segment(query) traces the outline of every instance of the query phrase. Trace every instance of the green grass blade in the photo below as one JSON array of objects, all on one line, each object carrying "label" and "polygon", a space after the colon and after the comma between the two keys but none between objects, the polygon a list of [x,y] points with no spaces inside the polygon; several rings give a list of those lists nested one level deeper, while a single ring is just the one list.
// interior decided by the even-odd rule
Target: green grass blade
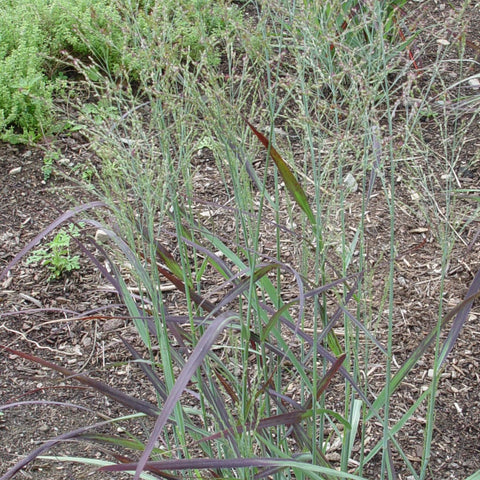
[{"label": "green grass blade", "polygon": [[[406,376],[417,363],[419,359],[423,356],[426,350],[434,340],[438,332],[436,328],[435,328],[426,336],[390,381],[390,385],[388,391],[390,395],[395,391]],[[439,329],[443,329],[447,322],[454,316],[466,308],[467,306],[472,305],[474,300],[480,297],[480,292],[476,292],[475,294],[468,297],[460,303],[446,315],[441,324]],[[385,387],[375,401],[371,410],[367,417],[367,420],[371,419],[385,404],[388,399],[386,398],[387,390]]]},{"label": "green grass blade", "polygon": [[478,471],[474,473],[474,474],[470,476],[466,479],[464,480],[480,480],[480,470],[478,470]]},{"label": "green grass blade", "polygon": [[251,124],[247,121],[248,125],[261,142],[269,152],[277,167],[285,183],[287,189],[300,207],[306,214],[311,224],[315,226],[316,222],[315,217],[311,209],[305,192],[286,163],[281,156],[264,135],[260,132]]}]

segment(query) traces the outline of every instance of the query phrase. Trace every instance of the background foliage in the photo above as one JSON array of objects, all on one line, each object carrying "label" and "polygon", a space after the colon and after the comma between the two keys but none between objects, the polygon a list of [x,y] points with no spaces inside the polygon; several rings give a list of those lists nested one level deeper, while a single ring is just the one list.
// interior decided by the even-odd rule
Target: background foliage
[{"label": "background foliage", "polygon": [[198,61],[203,54],[211,65],[218,64],[219,56],[217,49],[218,38],[231,29],[231,19],[241,20],[236,8],[223,9],[221,1],[212,3],[204,0],[187,0],[158,2],[150,1],[133,2],[125,0],[10,0],[0,4],[0,139],[16,143],[30,142],[66,127],[55,114],[54,99],[68,99],[75,75],[70,60],[80,61],[93,68],[85,72],[94,80],[106,75],[112,78],[126,77],[130,80],[138,79],[146,63],[159,60],[165,68],[172,62],[188,59]]}]

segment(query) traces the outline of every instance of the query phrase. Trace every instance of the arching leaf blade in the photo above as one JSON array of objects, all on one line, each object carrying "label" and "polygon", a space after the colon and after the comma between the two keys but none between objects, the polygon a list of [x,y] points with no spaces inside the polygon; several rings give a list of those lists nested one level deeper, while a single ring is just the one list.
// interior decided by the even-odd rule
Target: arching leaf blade
[{"label": "arching leaf blade", "polygon": [[311,224],[314,225],[316,220],[308,202],[307,195],[287,164],[275,148],[270,143],[266,137],[247,121],[246,122],[253,132],[269,152],[278,169],[287,189],[300,207],[306,214]]}]

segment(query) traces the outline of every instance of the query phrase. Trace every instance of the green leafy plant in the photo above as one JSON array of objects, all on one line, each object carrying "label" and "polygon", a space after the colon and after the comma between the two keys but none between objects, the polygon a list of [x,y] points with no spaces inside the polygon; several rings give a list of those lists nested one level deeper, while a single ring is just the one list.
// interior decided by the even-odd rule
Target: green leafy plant
[{"label": "green leafy plant", "polygon": [[164,19],[170,17],[172,27],[168,31],[169,38],[168,43],[174,46],[178,46],[180,56],[198,62],[203,54],[207,57],[207,65],[216,66],[220,63],[221,50],[218,45],[227,36],[233,37],[233,30],[242,20],[239,9],[234,5],[229,5],[225,2],[213,2],[209,0],[202,0],[188,1],[183,0],[179,2],[172,3],[167,12],[163,8]]},{"label": "green leafy plant", "polygon": [[46,183],[50,178],[54,170],[55,164],[61,157],[61,152],[58,150],[49,150],[44,155],[42,168],[41,168],[44,180]]},{"label": "green leafy plant", "polygon": [[80,268],[79,259],[79,255],[71,255],[70,243],[72,238],[77,238],[80,234],[79,228],[75,224],[70,224],[68,228],[61,229],[47,245],[46,248],[36,249],[30,256],[27,261],[28,264],[35,263],[40,263],[48,268],[51,273],[49,280],[59,279],[64,274]]},{"label": "green leafy plant", "polygon": [[[149,2],[140,2],[137,9],[130,1],[104,0],[57,0],[53,2],[42,0],[14,0],[0,4],[0,34],[2,41],[0,48],[0,139],[15,143],[23,143],[35,141],[41,136],[64,128],[61,121],[55,116],[54,100],[73,88],[65,88],[65,72],[71,72],[65,64],[66,56],[91,66],[93,61],[99,68],[85,69],[84,73],[94,80],[100,80],[103,75],[120,78],[126,75],[130,81],[138,78],[144,67],[145,62],[160,61],[159,68],[164,68],[173,62],[199,62],[203,56],[209,65],[216,65],[220,62],[222,40],[226,36],[233,37],[233,26],[242,20],[236,6],[204,0],[174,2],[170,0],[154,6]],[[136,38],[140,35],[151,40],[147,50],[137,44]],[[134,19],[134,29],[128,30],[124,25]],[[161,45],[156,44],[160,37]]]},{"label": "green leafy plant", "polygon": [[[57,86],[62,89],[64,82],[58,66],[61,66],[60,51],[64,49],[78,55],[84,56],[95,53],[84,45],[76,30],[77,22],[91,34],[91,43],[100,51],[106,51],[102,47],[108,40],[107,31],[101,33],[102,23],[109,23],[114,12],[114,8],[109,8],[110,1],[94,2],[87,0],[73,2],[66,0],[51,2],[41,0],[3,2],[0,8],[0,33],[2,40],[0,51],[0,138],[15,143],[35,142],[41,135],[57,131],[63,127],[54,118],[53,100]],[[96,14],[90,9],[95,3],[97,7]],[[58,86],[55,79],[59,75]]]}]

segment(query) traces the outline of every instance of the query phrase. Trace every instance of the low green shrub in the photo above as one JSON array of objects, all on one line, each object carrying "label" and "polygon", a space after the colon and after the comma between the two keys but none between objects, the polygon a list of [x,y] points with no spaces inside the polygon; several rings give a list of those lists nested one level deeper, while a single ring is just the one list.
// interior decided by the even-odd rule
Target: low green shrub
[{"label": "low green shrub", "polygon": [[[139,2],[135,5],[127,0],[53,0],[12,0],[0,5],[0,140],[16,143],[33,142],[41,136],[62,128],[54,114],[54,101],[65,89],[65,79],[72,70],[70,61],[80,60],[88,65],[94,64],[98,67],[90,71],[91,80],[99,79],[102,74],[112,78],[125,76],[130,80],[138,78],[145,64],[153,61],[163,63],[160,68],[179,62],[198,61],[204,56],[209,64],[214,65],[220,62],[219,42],[222,36],[231,33],[232,20],[240,21],[239,10],[222,3],[209,0],[152,2]],[[137,43],[140,38],[149,39],[148,46]]]},{"label": "low green shrub", "polygon": [[[95,2],[91,0],[83,0],[76,2],[69,0],[59,0],[52,2],[44,0],[12,1],[3,4],[0,8],[0,34],[2,41],[0,48],[0,139],[14,143],[22,143],[34,141],[40,136],[58,128],[53,115],[53,99],[64,86],[60,56],[63,50],[80,57],[101,56],[114,63],[119,61],[119,53],[109,51],[109,45],[121,41],[122,35],[119,27],[120,15],[112,0],[103,0]],[[83,35],[89,38],[89,46],[84,43]]]}]

